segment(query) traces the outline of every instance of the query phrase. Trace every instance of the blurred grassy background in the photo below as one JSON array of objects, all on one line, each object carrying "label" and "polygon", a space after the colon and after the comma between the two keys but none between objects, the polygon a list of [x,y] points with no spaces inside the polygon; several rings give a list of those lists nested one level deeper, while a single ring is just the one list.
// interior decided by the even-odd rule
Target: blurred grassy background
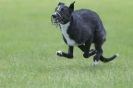
[{"label": "blurred grassy background", "polygon": [[[55,26],[51,25],[50,18],[51,14],[53,13],[54,9],[59,1],[57,0],[0,0],[0,88],[133,88],[132,80],[133,82],[133,53],[132,48],[133,50],[133,38],[132,36],[133,32],[132,27],[133,29],[133,10],[132,12],[133,4],[132,0],[125,1],[117,0],[76,0],[75,9],[86,8],[91,9],[95,11],[99,14],[102,19],[106,29],[107,33],[107,40],[103,47],[105,56],[110,56],[115,53],[119,53],[120,57],[112,62],[107,64],[101,63],[96,66],[92,66],[92,59],[84,59],[80,50],[76,48],[74,53],[75,57],[73,60],[68,60],[64,58],[57,57],[55,53],[56,51],[61,49],[65,51],[68,48],[62,40],[61,35],[59,31]],[[68,5],[73,1],[70,0],[60,0]]]}]

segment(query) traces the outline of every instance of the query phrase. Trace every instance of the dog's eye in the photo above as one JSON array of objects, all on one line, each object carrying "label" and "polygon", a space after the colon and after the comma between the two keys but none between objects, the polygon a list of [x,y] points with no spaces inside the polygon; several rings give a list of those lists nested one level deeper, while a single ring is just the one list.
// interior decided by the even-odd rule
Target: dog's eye
[{"label": "dog's eye", "polygon": [[64,11],[64,8],[61,8],[61,11]]}]

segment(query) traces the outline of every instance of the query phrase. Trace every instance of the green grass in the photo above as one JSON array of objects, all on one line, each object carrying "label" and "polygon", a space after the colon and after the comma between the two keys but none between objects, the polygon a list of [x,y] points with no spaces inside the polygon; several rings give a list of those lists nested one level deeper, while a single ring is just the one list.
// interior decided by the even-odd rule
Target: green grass
[{"label": "green grass", "polygon": [[[74,56],[75,55],[74,59],[70,60],[62,58],[56,56],[55,52],[60,49],[66,51],[67,47],[62,40],[61,35],[58,29],[51,24],[50,19],[50,15],[53,13],[54,9],[58,2],[58,0],[0,0],[0,88],[133,88],[133,38],[132,36],[133,32],[133,10],[132,12],[133,4],[132,0],[125,1],[117,0],[109,0],[111,1],[105,0],[76,0],[75,9],[84,8],[89,8],[94,10],[99,13],[102,19],[104,24],[107,31],[107,40],[103,47],[105,56],[110,56],[115,53],[119,53],[121,57],[111,62],[106,64],[102,63],[96,66],[92,66],[92,58],[88,59],[84,59],[80,50],[75,48]],[[67,0],[66,4],[70,4],[71,0]]]}]

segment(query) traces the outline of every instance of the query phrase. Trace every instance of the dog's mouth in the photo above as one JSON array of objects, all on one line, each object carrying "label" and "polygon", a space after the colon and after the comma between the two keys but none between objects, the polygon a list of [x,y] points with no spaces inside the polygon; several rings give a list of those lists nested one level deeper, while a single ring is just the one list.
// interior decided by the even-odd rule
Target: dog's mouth
[{"label": "dog's mouth", "polygon": [[51,17],[51,20],[52,24],[58,24],[62,23],[62,19],[58,18],[55,18]]},{"label": "dog's mouth", "polygon": [[63,17],[59,12],[55,12],[51,17],[51,22],[54,24],[59,24],[63,22]]}]

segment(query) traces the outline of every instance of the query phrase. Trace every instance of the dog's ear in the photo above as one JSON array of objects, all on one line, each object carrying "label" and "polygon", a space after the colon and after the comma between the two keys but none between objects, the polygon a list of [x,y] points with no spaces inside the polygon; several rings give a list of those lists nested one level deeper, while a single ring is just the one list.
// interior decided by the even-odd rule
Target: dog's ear
[{"label": "dog's ear", "polygon": [[58,6],[61,5],[66,5],[64,3],[60,2],[59,1]]},{"label": "dog's ear", "polygon": [[70,4],[69,8],[71,11],[72,13],[74,11],[74,7],[75,1],[74,2]]}]

